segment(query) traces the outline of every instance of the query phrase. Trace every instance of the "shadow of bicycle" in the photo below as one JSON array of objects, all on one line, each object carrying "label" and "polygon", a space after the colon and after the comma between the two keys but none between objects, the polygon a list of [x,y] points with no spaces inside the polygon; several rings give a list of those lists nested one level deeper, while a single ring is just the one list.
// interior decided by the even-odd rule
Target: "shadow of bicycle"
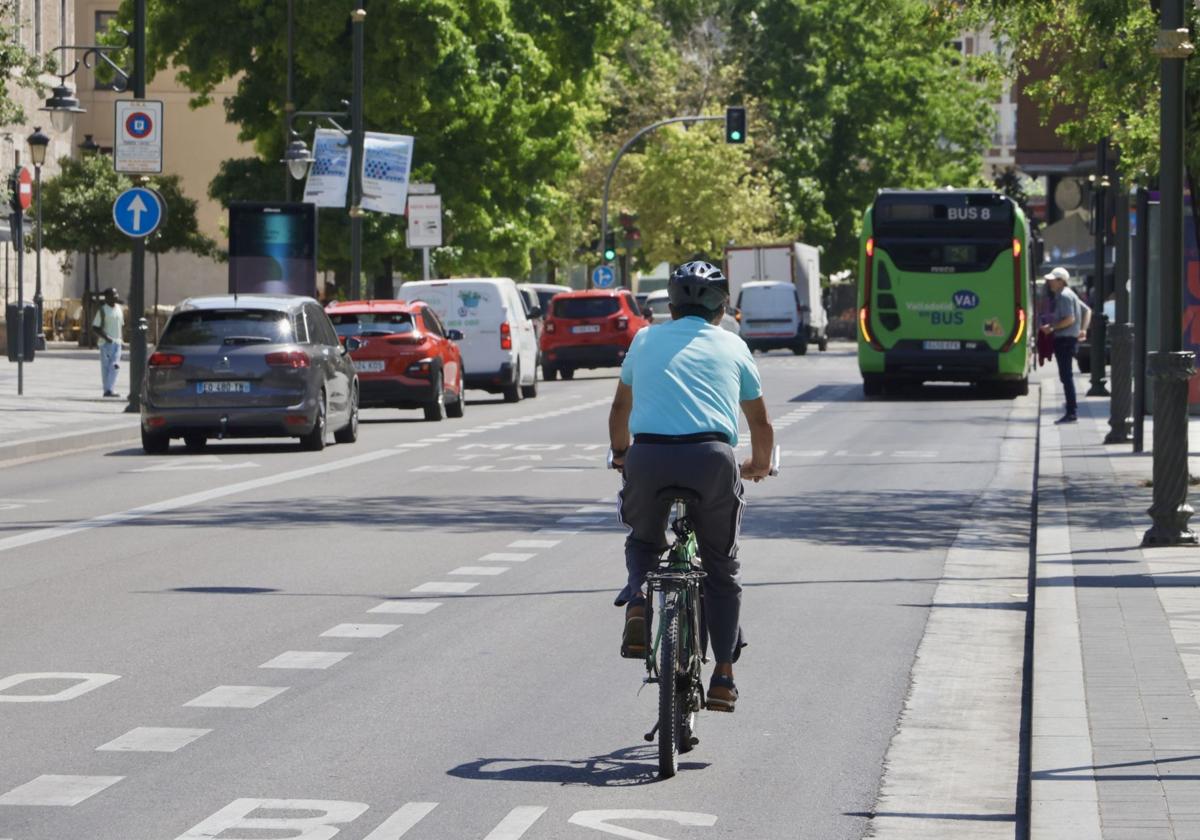
[{"label": "shadow of bicycle", "polygon": [[[564,759],[516,758],[484,758],[463,764],[448,771],[448,775],[464,779],[518,782],[531,782],[602,787],[618,787],[643,785],[658,781],[657,746],[647,745],[621,749],[609,754],[577,760]],[[706,762],[679,761],[679,771],[703,769],[710,765]]]}]

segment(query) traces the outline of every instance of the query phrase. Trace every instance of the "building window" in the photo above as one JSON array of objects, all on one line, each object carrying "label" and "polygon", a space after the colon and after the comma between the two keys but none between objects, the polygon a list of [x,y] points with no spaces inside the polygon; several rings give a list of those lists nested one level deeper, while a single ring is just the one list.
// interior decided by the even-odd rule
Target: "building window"
[{"label": "building window", "polygon": [[[116,11],[97,11],[94,18],[95,26],[93,43],[103,43],[105,37],[110,29],[110,23],[115,24],[118,16]],[[113,70],[100,62],[93,68],[94,89],[110,89],[114,79]]]}]

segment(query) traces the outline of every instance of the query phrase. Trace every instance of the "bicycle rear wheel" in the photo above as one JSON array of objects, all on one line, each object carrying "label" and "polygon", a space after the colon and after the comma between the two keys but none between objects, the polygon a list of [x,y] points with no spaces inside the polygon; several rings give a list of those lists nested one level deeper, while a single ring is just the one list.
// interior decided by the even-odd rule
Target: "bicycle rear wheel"
[{"label": "bicycle rear wheel", "polygon": [[659,655],[659,721],[658,734],[660,778],[672,778],[677,772],[685,697],[680,689],[681,645],[679,607],[678,598],[669,600],[661,616],[662,628]]}]

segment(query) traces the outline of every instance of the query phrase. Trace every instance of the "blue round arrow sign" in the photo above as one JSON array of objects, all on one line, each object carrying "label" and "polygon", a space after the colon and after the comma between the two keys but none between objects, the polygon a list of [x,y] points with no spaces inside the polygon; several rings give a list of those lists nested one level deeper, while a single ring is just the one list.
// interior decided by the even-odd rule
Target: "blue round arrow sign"
[{"label": "blue round arrow sign", "polygon": [[165,209],[162,198],[152,189],[141,187],[133,187],[122,192],[113,204],[113,218],[118,229],[127,236],[141,238],[153,233],[162,224]]},{"label": "blue round arrow sign", "polygon": [[615,270],[610,266],[605,265],[594,268],[592,274],[592,283],[594,287],[603,289],[613,286],[615,282]]}]

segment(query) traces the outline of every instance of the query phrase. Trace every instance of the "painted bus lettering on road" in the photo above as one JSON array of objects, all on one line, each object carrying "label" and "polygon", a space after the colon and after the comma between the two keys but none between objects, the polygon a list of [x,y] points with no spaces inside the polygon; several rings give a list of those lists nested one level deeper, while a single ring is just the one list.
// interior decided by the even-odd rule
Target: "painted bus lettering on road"
[{"label": "painted bus lettering on road", "polygon": [[[370,807],[365,803],[333,800],[278,799],[241,798],[234,801],[175,839],[178,840],[215,840],[235,830],[258,832],[287,832],[290,840],[330,840],[340,832],[340,827],[358,820]],[[712,827],[717,821],[717,815],[679,811],[631,809],[577,811],[567,819],[568,824],[628,840],[670,840],[670,838],[612,823],[645,821],[666,822],[692,827]],[[439,802],[409,802],[387,817],[363,840],[400,840],[437,808]],[[544,806],[516,806],[508,812],[482,840],[520,840],[549,810]]]}]

